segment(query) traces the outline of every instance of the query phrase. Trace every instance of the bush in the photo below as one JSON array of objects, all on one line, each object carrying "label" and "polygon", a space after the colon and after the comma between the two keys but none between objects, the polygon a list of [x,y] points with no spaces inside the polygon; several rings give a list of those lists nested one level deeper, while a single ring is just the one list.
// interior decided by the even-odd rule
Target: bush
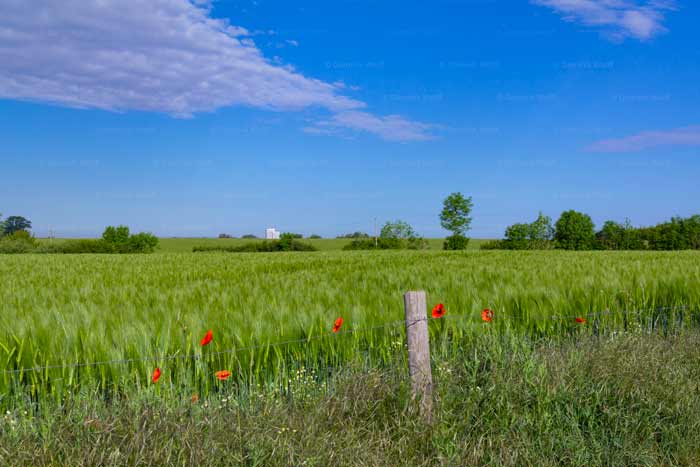
[{"label": "bush", "polygon": [[443,250],[463,250],[467,248],[470,239],[462,235],[456,234],[446,238],[443,244]]},{"label": "bush", "polygon": [[158,238],[150,233],[146,233],[130,234],[130,229],[126,226],[121,225],[117,227],[109,226],[105,229],[101,240],[110,245],[114,252],[119,253],[152,253],[158,244]]},{"label": "bush", "polygon": [[249,252],[274,252],[297,251],[316,251],[317,249],[313,246],[295,239],[287,238],[282,238],[279,240],[266,240],[259,242],[254,242],[248,243],[238,246],[219,246],[215,245],[199,246],[194,246],[192,252],[230,252],[234,253]]},{"label": "bush", "polygon": [[159,243],[159,239],[151,233],[143,233],[134,234],[129,237],[125,248],[123,253],[152,253]]},{"label": "bush", "polygon": [[241,238],[246,239],[257,239],[258,237],[256,235],[252,234],[246,234],[241,237]]},{"label": "bush", "polygon": [[69,240],[62,242],[43,245],[36,249],[36,253],[75,254],[112,254],[117,253],[113,245],[101,239],[80,239],[78,240]]},{"label": "bush", "polygon": [[350,233],[338,236],[335,238],[342,239],[355,239],[370,238],[370,236],[366,233],[361,232],[357,231],[359,232]]},{"label": "bush", "polygon": [[355,239],[349,244],[343,247],[344,250],[378,250],[401,249],[426,249],[428,246],[427,241],[418,237],[408,239],[390,238],[380,237],[376,239]]},{"label": "bush", "polygon": [[37,243],[36,239],[26,230],[18,230],[0,239],[0,254],[16,254],[29,253],[36,249]]},{"label": "bush", "polygon": [[505,241],[503,240],[492,240],[485,242],[480,245],[480,250],[494,250],[509,249]]},{"label": "bush", "polygon": [[323,238],[321,236],[316,234],[313,234],[308,237],[310,239],[319,239]]}]

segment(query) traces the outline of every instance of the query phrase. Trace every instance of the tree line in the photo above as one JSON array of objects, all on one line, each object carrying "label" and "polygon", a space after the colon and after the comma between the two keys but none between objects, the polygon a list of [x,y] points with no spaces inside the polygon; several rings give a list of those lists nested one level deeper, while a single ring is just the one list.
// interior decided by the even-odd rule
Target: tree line
[{"label": "tree line", "polygon": [[570,209],[562,214],[553,226],[551,218],[540,213],[533,223],[516,223],[506,228],[504,239],[491,241],[482,245],[480,249],[493,249],[534,250],[549,249],[584,250],[700,250],[700,215],[694,215],[686,218],[674,217],[670,220],[653,226],[643,227],[634,227],[628,219],[623,223],[607,220],[597,232],[590,215]]},{"label": "tree line", "polygon": [[144,232],[132,234],[127,226],[108,226],[104,231],[100,239],[84,239],[68,240],[57,242],[40,242],[30,233],[31,221],[21,216],[11,216],[3,221],[0,214],[0,253],[136,253],[153,253],[160,240],[153,234]]}]

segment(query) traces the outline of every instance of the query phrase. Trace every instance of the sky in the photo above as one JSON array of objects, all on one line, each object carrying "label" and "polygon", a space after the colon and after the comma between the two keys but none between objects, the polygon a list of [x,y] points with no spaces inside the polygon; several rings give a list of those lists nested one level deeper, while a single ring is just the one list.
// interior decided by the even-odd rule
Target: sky
[{"label": "sky", "polygon": [[97,237],[107,225],[123,224],[162,236],[263,235],[265,228],[327,236],[356,231],[372,232],[374,222],[402,219],[425,237],[445,236],[438,219],[444,197],[455,190],[474,198],[472,237],[497,239],[511,223],[533,221],[541,211],[555,220],[566,209],[586,211],[599,227],[606,219],[647,225],[700,212],[700,4],[687,0],[482,0],[384,1],[356,0],[275,2],[262,0],[0,0],[0,213],[29,217],[38,236]]}]

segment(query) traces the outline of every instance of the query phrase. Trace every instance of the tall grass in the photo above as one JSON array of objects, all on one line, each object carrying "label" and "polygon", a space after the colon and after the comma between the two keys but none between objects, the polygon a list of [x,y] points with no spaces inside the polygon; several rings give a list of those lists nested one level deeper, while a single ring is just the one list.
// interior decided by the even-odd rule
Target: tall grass
[{"label": "tall grass", "polygon": [[[14,406],[28,402],[61,401],[69,394],[89,392],[107,399],[151,390],[149,376],[156,365],[164,371],[157,390],[181,394],[196,392],[205,396],[224,387],[212,377],[214,371],[226,368],[235,374],[230,384],[283,386],[301,366],[320,369],[356,363],[377,367],[393,365],[404,338],[400,324],[403,314],[401,295],[407,290],[426,289],[429,303],[444,302],[449,316],[466,315],[431,323],[432,341],[444,351],[457,352],[471,336],[500,331],[518,331],[537,336],[560,336],[572,332],[570,320],[558,319],[603,310],[614,312],[597,318],[596,328],[623,328],[628,322],[622,310],[642,310],[645,315],[635,323],[656,322],[652,309],[685,305],[692,307],[680,315],[665,315],[663,322],[692,319],[700,301],[700,254],[696,252],[416,252],[331,252],[240,255],[212,254],[37,256],[0,257],[0,406]],[[21,372],[25,368],[131,359],[135,361]],[[328,336],[337,316],[345,318],[344,330],[359,329],[364,331]],[[480,321],[480,311],[487,306],[496,312],[496,319],[487,327]],[[324,335],[307,343],[295,343],[269,348],[265,344]],[[198,342],[208,329],[214,330],[214,343],[202,349]],[[400,325],[374,330],[363,330],[397,321]]]}]

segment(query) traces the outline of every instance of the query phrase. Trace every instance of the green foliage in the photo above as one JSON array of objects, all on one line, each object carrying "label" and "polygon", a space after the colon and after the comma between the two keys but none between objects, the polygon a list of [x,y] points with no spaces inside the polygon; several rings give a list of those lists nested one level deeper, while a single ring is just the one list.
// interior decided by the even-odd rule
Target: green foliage
[{"label": "green foliage", "polygon": [[285,236],[286,236],[291,239],[301,239],[303,238],[303,234],[297,233],[285,232],[280,235],[280,239],[281,239]]},{"label": "green foliage", "polygon": [[449,195],[443,202],[443,208],[440,215],[441,226],[445,229],[453,233],[453,236],[464,236],[470,228],[472,220],[470,214],[473,207],[472,197],[464,197],[460,192],[456,192]]},{"label": "green foliage", "polygon": [[0,238],[0,254],[18,254],[31,252],[36,248],[38,243],[34,237],[26,230],[18,230]]},{"label": "green foliage", "polygon": [[427,242],[416,234],[412,227],[406,222],[399,220],[393,222],[388,222],[382,227],[380,235],[377,239],[360,237],[356,238],[342,249],[346,250],[373,250],[378,249],[382,250],[397,249],[426,249],[428,246]]},{"label": "green foliage", "polygon": [[76,239],[59,242],[53,242],[39,246],[35,251],[37,253],[60,254],[113,254],[118,253],[114,245],[109,243],[102,239]]},{"label": "green foliage", "polygon": [[245,234],[240,238],[245,239],[257,239],[258,237],[256,235],[252,234]]},{"label": "green foliage", "polygon": [[382,228],[380,233],[380,237],[386,239],[401,239],[403,240],[413,238],[417,236],[415,232],[411,226],[406,222],[398,220],[394,222],[387,222]]},{"label": "green foliage", "polygon": [[562,213],[555,225],[555,239],[557,243],[557,248],[569,250],[591,250],[595,245],[595,234],[593,222],[589,215],[572,210],[569,210]]},{"label": "green foliage", "polygon": [[367,233],[365,233],[361,232],[357,231],[357,232],[342,235],[335,237],[340,239],[342,238],[353,239],[371,238],[370,237]]},{"label": "green foliage", "polygon": [[323,238],[321,236],[316,234],[313,234],[308,237],[310,239],[319,239]]},{"label": "green foliage", "polygon": [[111,226],[106,227],[102,235],[102,239],[107,243],[112,245],[118,248],[127,244],[130,236],[130,231],[128,227],[123,225],[117,227]]},{"label": "green foliage", "polygon": [[456,234],[446,238],[442,248],[445,250],[463,250],[467,249],[470,239],[462,235]]},{"label": "green foliage", "polygon": [[102,237],[102,241],[108,245],[115,253],[152,253],[158,245],[158,238],[150,233],[146,233],[130,234],[130,229],[126,226],[121,225],[117,227],[108,226],[103,233]]},{"label": "green foliage", "polygon": [[700,215],[695,215],[688,218],[673,217],[669,222],[661,223],[656,226],[639,229],[640,235],[642,239],[650,250],[682,250],[691,249],[695,250],[700,249]]},{"label": "green foliage", "polygon": [[628,219],[623,225],[613,221],[606,221],[600,231],[596,235],[596,241],[599,249],[610,250],[642,250],[646,249],[646,245],[643,240],[641,231],[633,227]]},{"label": "green foliage", "polygon": [[314,246],[300,241],[295,238],[282,234],[279,240],[266,240],[259,242],[251,242],[236,246],[216,245],[202,245],[193,247],[192,251],[197,253],[202,252],[228,252],[232,253],[253,252],[271,252],[314,251],[318,250]]},{"label": "green foliage", "polygon": [[509,249],[504,240],[489,240],[480,244],[479,247],[480,250],[502,250]]},{"label": "green foliage", "polygon": [[529,249],[530,245],[530,225],[523,223],[517,223],[506,228],[504,245],[509,249],[522,250]]},{"label": "green foliage", "polygon": [[[551,224],[551,218],[540,212],[537,219],[530,224],[520,223],[514,224],[506,228],[505,234],[505,238],[499,245],[505,249],[524,250],[530,249],[537,250],[550,249],[553,245],[554,230]],[[492,244],[483,249],[496,247],[496,244]]]},{"label": "green foliage", "polygon": [[151,233],[141,232],[141,233],[130,235],[126,244],[126,248],[121,252],[128,253],[152,253],[158,245],[159,239]]},{"label": "green foliage", "polygon": [[21,216],[10,216],[4,220],[1,224],[2,228],[2,235],[11,235],[16,232],[23,230],[30,230],[32,225],[29,220]]}]

